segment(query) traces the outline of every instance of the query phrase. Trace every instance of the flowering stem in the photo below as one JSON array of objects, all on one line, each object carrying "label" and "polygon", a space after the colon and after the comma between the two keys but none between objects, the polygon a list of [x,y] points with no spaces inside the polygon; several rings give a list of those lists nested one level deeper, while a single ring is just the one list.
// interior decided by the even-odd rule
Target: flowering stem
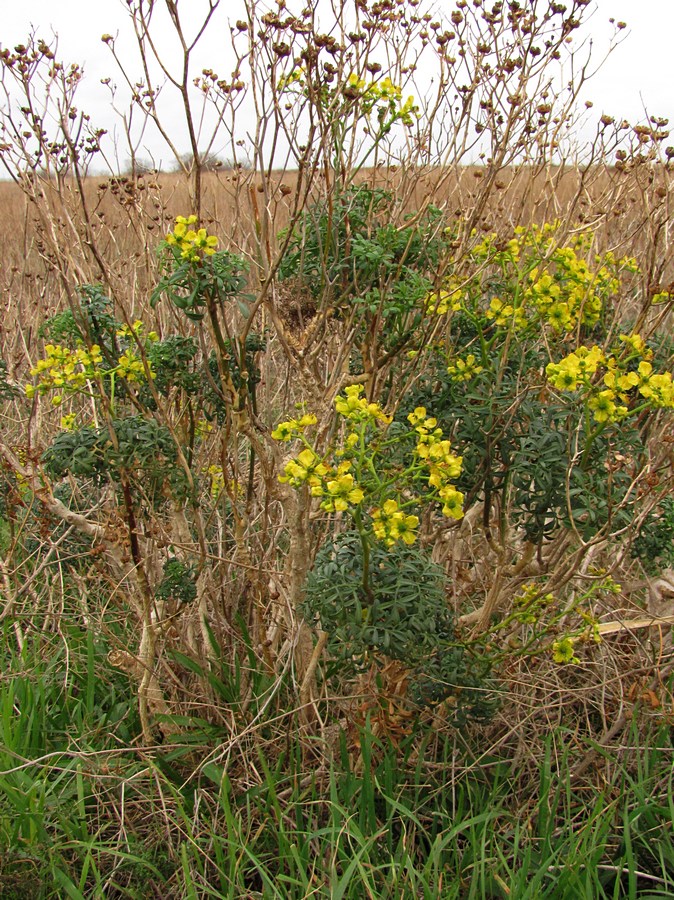
[{"label": "flowering stem", "polygon": [[113,370],[109,373],[110,379],[110,411],[111,415],[114,415],[115,399],[115,370]]},{"label": "flowering stem", "polygon": [[354,511],[354,521],[360,537],[363,553],[363,590],[370,604],[374,603],[374,598],[370,581],[370,546],[366,530],[362,522],[360,510],[357,507]]}]

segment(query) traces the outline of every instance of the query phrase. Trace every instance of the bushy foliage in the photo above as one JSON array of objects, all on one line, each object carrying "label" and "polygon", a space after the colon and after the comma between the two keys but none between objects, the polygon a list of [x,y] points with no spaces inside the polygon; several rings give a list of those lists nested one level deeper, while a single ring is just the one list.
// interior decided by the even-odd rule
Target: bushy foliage
[{"label": "bushy foliage", "polygon": [[320,306],[328,305],[340,317],[353,316],[364,331],[374,320],[382,330],[385,345],[391,349],[404,340],[421,321],[420,301],[427,296],[437,279],[442,266],[449,239],[445,231],[445,216],[439,208],[429,204],[422,212],[406,215],[401,228],[391,223],[394,204],[392,192],[359,184],[348,188],[329,204],[323,202],[306,210],[299,218],[279,267],[280,279],[298,278]]},{"label": "bushy foliage", "polygon": [[[306,583],[306,596],[302,611],[308,622],[316,621],[329,635],[328,645],[335,662],[335,671],[343,675],[345,670],[364,671],[373,665],[382,666],[388,660],[400,661],[409,673],[405,686],[408,698],[416,705],[429,706],[451,699],[451,708],[459,719],[468,714],[483,716],[490,708],[488,681],[488,663],[473,656],[456,639],[454,617],[448,608],[444,572],[418,549],[403,542],[390,549],[380,543],[373,546],[366,563],[361,536],[356,532],[345,532],[322,545]],[[371,573],[368,580],[364,578],[366,565]]]},{"label": "bushy foliage", "polygon": [[[146,742],[174,733],[174,710],[203,703],[215,723],[223,717],[212,695],[260,697],[291,672],[302,717],[340,715],[360,698],[376,729],[392,728],[387,701],[422,720],[486,716],[490,687],[528,661],[563,679],[594,659],[629,557],[653,574],[671,558],[669,429],[674,400],[670,348],[660,337],[672,303],[663,256],[649,250],[642,261],[605,248],[619,242],[592,232],[581,218],[592,167],[581,169],[566,218],[543,223],[541,203],[502,215],[506,177],[524,171],[556,180],[571,108],[582,83],[558,90],[548,67],[569,56],[586,4],[458,4],[445,22],[401,0],[344,8],[326,34],[317,8],[264,10],[251,3],[231,31],[237,65],[228,80],[205,68],[193,84],[167,76],[186,112],[191,145],[181,208],[169,211],[159,178],[113,176],[96,187],[96,207],[87,202],[85,176],[104,139],[73,101],[80,71],[55,64],[50,46],[37,40],[0,53],[2,75],[24,98],[3,117],[1,158],[30,198],[39,221],[39,262],[49,270],[49,304],[63,295],[69,307],[46,319],[29,365],[23,399],[0,368],[0,398],[19,411],[24,437],[3,448],[7,573],[58,563],[84,593],[85,565],[63,563],[80,531],[95,572],[130,616],[134,647],[113,657],[137,684],[141,727]],[[210,150],[202,154],[192,106],[193,87],[230,135],[233,165],[222,181],[228,220],[203,188]],[[633,172],[655,186],[664,124],[655,118],[634,133]],[[247,172],[236,161],[241,143],[232,123],[251,100],[259,118],[241,153],[254,164]],[[142,52],[154,51],[149,3],[129,6]],[[144,115],[160,122],[154,87],[125,76]],[[624,130],[602,117],[594,146],[609,159]],[[128,255],[100,212],[105,198],[124,214]],[[669,227],[663,203],[652,218],[654,247]],[[176,8],[170,17],[185,49],[184,74],[192,55]],[[326,671],[340,682],[334,708],[324,687]],[[238,728],[250,707],[237,700]],[[615,170],[628,175],[626,150]],[[41,105],[36,85],[49,86]]]}]

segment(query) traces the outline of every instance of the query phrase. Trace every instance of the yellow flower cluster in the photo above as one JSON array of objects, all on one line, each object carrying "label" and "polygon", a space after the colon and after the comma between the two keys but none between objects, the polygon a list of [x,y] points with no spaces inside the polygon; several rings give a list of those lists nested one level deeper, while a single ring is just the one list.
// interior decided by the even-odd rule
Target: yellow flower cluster
[{"label": "yellow flower cluster", "polygon": [[[142,360],[131,348],[127,348],[118,359],[116,367],[108,371],[101,370],[102,352],[100,346],[95,344],[89,349],[80,347],[75,350],[56,344],[46,344],[45,349],[46,356],[31,370],[31,374],[39,379],[37,385],[29,384],[25,386],[26,395],[31,399],[36,393],[43,394],[53,390],[60,391],[52,396],[52,404],[57,407],[63,401],[62,393],[73,394],[83,390],[90,380],[99,376],[115,374],[129,382],[138,382],[146,378],[146,369]],[[151,378],[155,377],[148,361],[147,366]]]},{"label": "yellow flower cluster", "polygon": [[446,368],[451,380],[455,382],[462,382],[471,380],[476,375],[483,371],[483,367],[477,363],[474,354],[468,354],[465,359],[458,358]]},{"label": "yellow flower cluster", "polygon": [[639,355],[648,360],[652,358],[653,355],[651,350],[647,346],[644,340],[640,335],[634,333],[629,335],[624,334],[619,335],[619,342],[624,345],[625,349],[629,352]]},{"label": "yellow flower cluster", "polygon": [[[377,81],[368,81],[356,73],[352,73],[335,88],[331,89],[324,85],[319,95],[324,105],[332,107],[334,113],[334,100],[339,94],[348,101],[359,101],[358,111],[369,116],[375,108],[380,121],[385,119],[388,111],[393,121],[400,121],[407,126],[411,126],[419,113],[414,97],[410,96],[402,103],[402,88],[396,84],[387,76]],[[301,65],[279,79],[278,86],[280,91],[296,89],[305,96],[309,95],[305,67]]]},{"label": "yellow flower cluster", "polygon": [[521,592],[514,598],[513,603],[514,618],[519,622],[523,624],[533,624],[538,621],[543,611],[555,602],[555,596],[551,593],[543,594],[537,585],[529,583],[524,585]]},{"label": "yellow flower cluster", "polygon": [[391,548],[399,539],[410,546],[416,541],[419,518],[415,515],[406,515],[395,500],[389,499],[383,503],[382,507],[372,511],[373,531],[376,537]]},{"label": "yellow flower cluster", "polygon": [[212,465],[208,467],[207,472],[210,478],[210,494],[212,499],[216,500],[224,488],[225,482],[224,474],[221,465]]},{"label": "yellow flower cluster", "polygon": [[397,114],[397,118],[406,126],[412,126],[414,123],[414,119],[419,117],[419,109],[415,102],[414,98],[411,94],[400,108]]},{"label": "yellow flower cluster", "polygon": [[305,78],[306,68],[303,66],[293,69],[288,75],[279,77],[278,88],[281,91],[285,90],[295,84],[299,84],[304,87],[306,83]]},{"label": "yellow flower cluster", "polygon": [[362,102],[363,113],[368,114],[376,107],[381,118],[385,117],[387,109],[396,120],[400,120],[404,125],[411,126],[414,122],[414,116],[419,113],[413,96],[409,96],[406,101],[402,104],[402,88],[394,84],[388,76],[378,81],[368,82],[353,72],[347,79],[343,89],[344,95],[350,99],[359,98]]},{"label": "yellow flower cluster", "polygon": [[[139,320],[134,320],[131,325],[123,324],[116,332],[116,336],[123,338],[133,338],[137,340],[140,339],[145,327],[143,323]],[[147,340],[153,343],[159,341],[159,336],[156,331],[150,331],[147,335]]]},{"label": "yellow flower cluster", "polygon": [[[26,395],[31,399],[36,393],[44,394],[54,389],[74,393],[84,388],[89,380],[97,375],[102,359],[101,347],[95,344],[89,349],[81,347],[76,350],[57,344],[46,344],[45,349],[45,358],[38,361],[36,366],[29,373],[38,379],[37,386],[29,384],[25,387]],[[63,398],[58,394],[52,398],[53,405],[59,405]]]},{"label": "yellow flower cluster", "polygon": [[[522,250],[527,244],[527,229],[519,226],[514,229],[515,237],[507,241],[500,240],[498,235],[494,232],[484,236],[482,240],[472,248],[471,255],[476,262],[481,263],[489,261],[501,264],[508,262],[512,264],[519,261]],[[533,231],[536,231],[537,226],[533,226]],[[472,236],[477,233],[474,229]],[[543,226],[549,228],[553,226]]]},{"label": "yellow flower cluster", "polygon": [[358,506],[364,498],[364,493],[362,489],[355,481],[354,477],[348,470],[350,462],[343,462],[337,469],[332,478],[327,477],[324,485],[312,487],[312,494],[325,497],[321,503],[321,508],[328,512],[345,511],[351,506]]},{"label": "yellow flower cluster", "polygon": [[618,293],[619,282],[604,264],[594,273],[586,261],[578,256],[572,247],[561,247],[553,250],[544,270],[535,267],[528,275],[528,287],[524,293],[525,302],[531,303],[541,317],[557,332],[573,330],[579,322],[592,327],[598,321],[604,301]]},{"label": "yellow flower cluster", "polygon": [[520,330],[527,325],[525,311],[522,305],[516,306],[504,303],[500,298],[494,297],[490,302],[490,306],[486,313],[486,317],[494,322],[498,327],[509,327],[511,324],[516,330]]},{"label": "yellow flower cluster", "polygon": [[458,286],[459,282],[451,278],[447,280],[444,289],[430,293],[424,298],[423,303],[426,313],[439,316],[444,315],[450,311],[456,312],[462,309],[463,290]]},{"label": "yellow flower cluster", "polygon": [[191,263],[200,263],[205,256],[213,255],[217,251],[218,238],[207,233],[206,229],[202,228],[195,231],[193,226],[197,224],[197,216],[191,215],[188,217],[178,216],[173,231],[168,234],[166,238],[167,244],[178,249],[182,258]]},{"label": "yellow flower cluster", "polygon": [[288,484],[293,487],[301,487],[306,484],[313,490],[314,488],[322,490],[323,479],[329,474],[329,469],[315,451],[307,447],[299,453],[296,459],[292,459],[284,466],[284,475],[279,475],[279,482]]},{"label": "yellow flower cluster", "polygon": [[651,363],[647,361],[641,361],[637,370],[639,378],[638,382],[633,386],[638,388],[639,393],[653,408],[674,408],[674,389],[671,372],[654,373]]},{"label": "yellow flower cluster", "polygon": [[358,506],[364,498],[364,491],[356,482],[350,471],[351,461],[343,461],[335,470],[330,467],[310,447],[305,447],[296,458],[287,462],[284,468],[284,474],[279,476],[279,481],[297,488],[307,485],[314,497],[322,497],[321,508],[328,512],[344,512],[351,506]]},{"label": "yellow flower cluster", "polygon": [[226,482],[222,466],[214,464],[209,466],[205,471],[210,480],[210,493],[211,497],[215,502],[218,498],[226,487],[231,497],[237,495],[241,497],[245,494],[243,487],[235,481]]},{"label": "yellow flower cluster", "polygon": [[597,256],[595,260],[597,264],[602,264],[609,266],[617,267],[631,274],[641,274],[641,268],[636,258],[625,256],[617,261],[615,255],[612,251],[607,251],[603,257]]},{"label": "yellow flower cluster", "polygon": [[[588,395],[588,408],[592,410],[595,421],[600,424],[618,421],[629,414],[629,406],[639,395],[647,406],[654,408],[674,408],[674,386],[671,372],[655,373],[651,362],[652,354],[638,334],[619,336],[624,352],[617,348],[615,353],[607,355],[596,345],[591,348],[582,346],[557,363],[549,363],[545,370],[549,381],[556,389],[574,391],[583,388]],[[603,372],[599,385],[595,376],[601,367]]]},{"label": "yellow flower cluster", "polygon": [[373,99],[375,102],[380,100],[391,101],[400,101],[402,98],[402,88],[394,84],[388,76],[377,82],[368,82],[355,73],[353,73],[348,76],[346,84],[348,89],[354,90],[364,98]]},{"label": "yellow flower cluster", "polygon": [[142,332],[144,327],[143,324],[140,320],[135,320],[129,325],[124,323],[116,332],[116,336],[126,338],[139,336]]},{"label": "yellow flower cluster", "polygon": [[588,406],[593,412],[593,416],[596,422],[600,424],[619,421],[627,416],[629,411],[626,405],[619,405],[615,402],[617,397],[616,393],[610,389],[606,389],[596,393],[588,401]]},{"label": "yellow flower cluster", "polygon": [[[515,228],[515,238],[501,242],[496,234],[488,235],[472,249],[472,259],[481,266],[486,263],[499,269],[499,277],[507,279],[512,291],[512,300],[508,302],[500,297],[493,298],[486,316],[501,327],[512,324],[520,330],[534,315],[558,333],[571,332],[579,323],[592,327],[598,320],[605,302],[618,293],[620,286],[618,271],[633,272],[638,269],[635,260],[627,257],[618,261],[612,253],[595,256],[593,268],[580,254],[589,254],[594,237],[590,231],[573,237],[567,246],[555,246],[556,235],[561,226],[558,221],[541,226]],[[476,296],[484,295],[484,290],[476,291]]]},{"label": "yellow flower cluster", "polygon": [[442,511],[445,516],[456,519],[462,518],[464,496],[452,483],[462,472],[462,457],[454,455],[451,451],[450,441],[443,438],[443,433],[435,418],[427,416],[425,407],[418,407],[408,415],[408,420],[418,435],[416,450],[416,455],[429,469],[428,484],[438,492],[438,496],[443,504]]},{"label": "yellow flower cluster", "polygon": [[379,421],[387,425],[391,423],[391,417],[386,415],[379,404],[368,402],[366,398],[362,396],[364,389],[362,385],[352,385],[345,388],[344,395],[339,395],[335,400],[335,409],[339,414],[355,423],[372,422]]},{"label": "yellow flower cluster", "polygon": [[209,434],[214,431],[213,424],[204,418],[201,418],[196,421],[194,431],[196,439],[202,440]]},{"label": "yellow flower cluster", "polygon": [[317,420],[316,416],[312,414],[307,414],[298,419],[293,419],[279,423],[271,433],[271,437],[276,440],[283,442],[287,442],[296,437],[308,427],[316,424]]},{"label": "yellow flower cluster", "polygon": [[[133,352],[129,347],[118,359],[118,365],[115,371],[118,376],[130,382],[137,382],[145,379],[145,368],[142,359]],[[155,377],[149,362],[147,363],[151,378]]]},{"label": "yellow flower cluster", "polygon": [[[406,434],[382,435],[378,426],[390,424],[391,420],[378,404],[367,402],[362,385],[351,385],[335,399],[335,410],[346,419],[346,431],[340,444],[321,457],[303,435],[304,429],[316,423],[316,416],[310,415],[280,423],[271,434],[275,439],[284,442],[298,438],[305,446],[295,457],[286,462],[279,481],[292,487],[307,490],[313,497],[320,498],[320,508],[329,513],[351,512],[361,533],[369,521],[373,535],[390,547],[400,540],[408,544],[415,543],[420,517],[410,513],[409,506],[440,502],[445,517],[462,519],[464,495],[452,483],[462,471],[462,458],[452,453],[450,441],[444,438],[436,419],[427,416],[425,407],[418,407],[407,417],[412,427]],[[385,456],[390,447],[401,440],[408,444],[410,437],[415,441],[412,457],[402,468],[398,460],[392,468]],[[429,486],[418,495],[415,487],[421,480]],[[363,513],[360,507],[366,504],[369,508]],[[394,489],[397,498],[390,496]]]},{"label": "yellow flower cluster", "polygon": [[573,391],[578,389],[579,381],[588,385],[600,366],[604,364],[606,360],[605,355],[599,347],[595,345],[591,348],[581,346],[557,363],[549,363],[545,370],[551,384],[559,390],[569,390]]}]

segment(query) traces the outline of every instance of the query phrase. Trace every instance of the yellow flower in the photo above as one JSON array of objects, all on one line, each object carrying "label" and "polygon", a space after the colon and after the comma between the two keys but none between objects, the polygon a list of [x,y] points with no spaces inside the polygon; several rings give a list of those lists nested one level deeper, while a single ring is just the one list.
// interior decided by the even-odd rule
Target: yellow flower
[{"label": "yellow flower", "polygon": [[629,372],[616,378],[616,386],[621,391],[628,391],[639,384],[639,375],[635,372]]},{"label": "yellow flower", "polygon": [[639,334],[633,333],[629,335],[625,334],[619,335],[619,340],[623,343],[635,353],[647,359],[652,354],[647,347],[642,337]]},{"label": "yellow flower", "polygon": [[407,416],[408,421],[415,427],[423,421],[426,417],[426,408],[421,406],[414,409],[415,410]]},{"label": "yellow flower", "polygon": [[548,272],[543,275],[537,281],[538,268],[531,273],[530,278],[533,282],[531,289],[531,294],[538,309],[542,311],[549,305],[554,303],[559,299],[561,292],[560,286],[552,277]]},{"label": "yellow flower", "polygon": [[102,352],[100,346],[96,344],[93,344],[90,349],[88,355],[88,359],[89,363],[93,366],[99,365],[102,361]]},{"label": "yellow flower", "polygon": [[477,363],[474,354],[468,354],[464,360],[459,358],[452,364],[447,367],[447,372],[450,376],[452,380],[457,382],[470,380],[474,376],[483,371],[483,367]]},{"label": "yellow flower", "polygon": [[594,411],[594,419],[599,423],[604,423],[615,420],[616,414],[615,394],[611,389],[607,389],[600,392],[589,400],[588,407]]},{"label": "yellow flower", "polygon": [[311,448],[304,448],[295,460],[289,460],[284,469],[285,475],[279,476],[279,481],[295,487],[299,487],[306,483],[311,487],[320,486],[322,478],[330,471],[318,455]]},{"label": "yellow flower", "polygon": [[419,108],[415,103],[415,98],[411,94],[400,109],[399,113],[400,119],[405,126],[412,126],[414,123],[414,117],[419,118]]},{"label": "yellow flower", "polygon": [[[653,374],[643,379],[639,387],[639,393],[646,399],[650,401],[650,405],[656,408],[674,408],[674,386],[672,383],[672,376],[670,372],[665,373]],[[651,365],[647,363],[641,363],[640,368]]]},{"label": "yellow flower", "polygon": [[212,499],[216,500],[224,488],[225,483],[224,474],[221,466],[215,464],[208,467],[207,472],[211,479],[210,492]]},{"label": "yellow flower", "polygon": [[305,84],[304,80],[305,66],[294,69],[288,76],[283,76],[279,79],[278,88],[282,91],[296,83],[299,83],[301,87]]},{"label": "yellow flower", "polygon": [[447,517],[452,518],[457,520],[462,518],[464,514],[463,509],[464,494],[460,492],[449,484],[446,488],[440,491],[440,497],[443,502],[442,512]]},{"label": "yellow flower", "polygon": [[291,440],[294,435],[297,428],[297,423],[294,419],[289,421],[279,423],[271,433],[271,437],[276,440],[284,442]]},{"label": "yellow flower", "polygon": [[299,432],[312,425],[316,424],[317,420],[316,416],[312,414],[305,414],[298,420],[292,419],[278,424],[271,434],[273,439],[285,442],[290,440]]},{"label": "yellow flower", "polygon": [[574,654],[574,643],[572,638],[568,637],[553,642],[552,649],[553,660],[558,663],[569,664],[575,664],[579,663],[579,659]]},{"label": "yellow flower", "polygon": [[344,474],[339,474],[336,479],[330,480],[326,483],[327,493],[326,498],[321,505],[324,510],[331,511],[344,511],[348,509],[349,505],[357,505],[364,499],[364,492],[355,482],[353,476],[349,473]]},{"label": "yellow flower", "polygon": [[335,400],[335,408],[337,412],[346,417],[351,417],[353,413],[358,412],[361,408],[360,394],[364,391],[363,385],[352,385],[345,388],[344,392],[345,396],[338,396]]},{"label": "yellow flower", "polygon": [[563,302],[558,302],[551,305],[547,311],[547,318],[548,322],[555,331],[570,330],[574,327],[574,322],[567,304]]},{"label": "yellow flower", "polygon": [[402,539],[404,543],[410,545],[414,543],[417,537],[416,530],[419,524],[419,518],[415,515],[407,515],[396,521],[392,530],[392,536]]},{"label": "yellow flower", "polygon": [[361,78],[355,73],[351,73],[348,77],[347,82],[348,86],[359,91],[359,92],[364,90],[366,85],[365,79]]},{"label": "yellow flower", "polygon": [[206,230],[202,228],[203,229],[199,229],[193,241],[194,247],[200,249],[207,255],[211,255],[215,253],[218,245],[218,238],[215,236],[207,234]]},{"label": "yellow flower", "polygon": [[639,362],[638,373],[642,379],[648,379],[652,373],[653,369],[652,364],[646,361]]},{"label": "yellow flower", "polygon": [[200,418],[195,425],[195,436],[199,439],[203,439],[205,436],[213,431],[213,424],[204,418]]},{"label": "yellow flower", "polygon": [[449,311],[459,311],[462,307],[463,290],[450,285],[448,289],[444,289],[428,294],[423,302],[427,313],[441,316],[445,314]]},{"label": "yellow flower", "polygon": [[546,373],[551,384],[559,390],[576,390],[578,386],[579,371],[574,359],[573,364],[567,358],[558,364],[550,363],[546,368]]},{"label": "yellow flower", "polygon": [[557,363],[549,363],[545,370],[551,384],[559,390],[576,390],[580,381],[587,381],[597,370],[600,365],[606,364],[606,358],[602,350],[595,345],[591,348],[582,346]]},{"label": "yellow flower", "polygon": [[140,335],[143,329],[143,323],[139,320],[135,320],[130,326],[126,324],[122,325],[121,328],[116,331],[116,335],[120,337],[131,337]]},{"label": "yellow flower", "polygon": [[489,309],[486,313],[487,318],[494,319],[496,325],[501,326],[506,325],[508,318],[514,313],[514,309],[511,305],[505,304],[499,297],[495,297],[491,300]]},{"label": "yellow flower", "polygon": [[603,352],[597,345],[594,345],[589,349],[583,345],[574,352],[579,361],[579,370],[588,375],[593,375],[597,370],[597,368],[605,362],[605,356]]},{"label": "yellow flower", "polygon": [[375,536],[384,542],[390,547],[400,540],[409,545],[413,544],[416,539],[416,533],[419,523],[419,518],[414,515],[406,515],[399,507],[397,501],[390,499],[385,501],[382,507],[372,511],[372,525]]}]

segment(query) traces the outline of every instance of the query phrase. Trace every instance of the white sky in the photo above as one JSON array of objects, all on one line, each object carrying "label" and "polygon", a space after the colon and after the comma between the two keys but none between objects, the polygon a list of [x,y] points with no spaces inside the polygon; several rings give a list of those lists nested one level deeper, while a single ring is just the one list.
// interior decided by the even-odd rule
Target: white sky
[{"label": "white sky", "polygon": [[[594,102],[593,114],[603,112],[635,122],[644,120],[645,112],[670,118],[674,127],[674,94],[671,77],[671,43],[674,32],[674,0],[595,0],[595,12],[584,27],[583,34],[593,40],[594,56],[598,63],[607,46],[611,29],[609,18],[628,23],[624,39],[591,82],[585,95]],[[120,77],[109,51],[99,38],[104,33],[119,35],[117,45],[121,56],[129,58],[132,45],[129,17],[124,0],[0,0],[0,46],[10,48],[25,40],[31,29],[49,41],[55,32],[59,39],[58,57],[65,62],[77,62],[84,66],[85,79],[78,95],[80,106],[92,114],[92,120],[113,132],[115,120],[109,108],[110,96],[100,84],[100,79],[109,76],[116,82]],[[226,21],[240,16],[241,0],[221,0],[222,16],[209,31],[203,61],[224,77],[230,75],[231,65],[228,57],[223,64],[223,48],[229,45]],[[157,162],[171,158],[160,138],[148,130],[143,140]],[[128,149],[120,145],[118,155],[122,163],[128,156]],[[202,9],[204,0],[190,0],[188,7]],[[441,0],[436,7],[451,9],[454,3]]]}]

